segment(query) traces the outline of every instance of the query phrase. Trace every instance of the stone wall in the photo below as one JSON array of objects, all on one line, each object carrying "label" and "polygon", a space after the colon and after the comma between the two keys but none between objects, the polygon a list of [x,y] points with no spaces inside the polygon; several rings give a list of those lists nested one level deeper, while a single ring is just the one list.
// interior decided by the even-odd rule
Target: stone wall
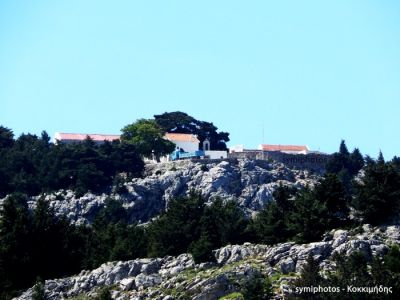
[{"label": "stone wall", "polygon": [[331,155],[325,154],[320,154],[314,153],[303,155],[305,154],[288,154],[280,152],[274,151],[248,150],[246,150],[242,152],[234,152],[228,154],[228,158],[244,159],[245,158],[255,160],[272,160],[283,163],[289,167],[291,167],[316,171],[322,171],[325,169],[325,165]]}]

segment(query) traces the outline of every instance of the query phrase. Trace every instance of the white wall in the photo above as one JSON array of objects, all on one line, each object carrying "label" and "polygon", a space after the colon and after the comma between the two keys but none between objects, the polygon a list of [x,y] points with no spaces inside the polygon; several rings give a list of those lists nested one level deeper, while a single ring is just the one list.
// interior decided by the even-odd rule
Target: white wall
[{"label": "white wall", "polygon": [[240,144],[242,145],[236,145],[232,146],[228,149],[230,149],[230,152],[243,152],[244,150],[244,145]]},{"label": "white wall", "polygon": [[307,151],[305,150],[301,150],[303,151],[281,151],[282,153],[291,154],[305,154],[303,155],[307,154]]},{"label": "white wall", "polygon": [[185,152],[194,152],[199,150],[199,143],[195,142],[187,142],[177,141],[173,141],[171,142],[175,143],[176,147],[182,148]]},{"label": "white wall", "polygon": [[212,150],[210,151],[205,151],[205,155],[209,157],[211,159],[216,159],[227,158],[227,151],[222,151]]}]

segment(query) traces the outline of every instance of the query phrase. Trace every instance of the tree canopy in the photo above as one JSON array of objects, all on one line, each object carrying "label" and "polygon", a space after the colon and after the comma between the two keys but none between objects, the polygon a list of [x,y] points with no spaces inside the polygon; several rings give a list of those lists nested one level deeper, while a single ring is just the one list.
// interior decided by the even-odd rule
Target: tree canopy
[{"label": "tree canopy", "polygon": [[382,156],[376,161],[371,161],[365,169],[365,173],[361,183],[355,183],[355,196],[352,201],[352,204],[364,221],[373,224],[381,224],[391,220],[392,217],[396,217],[400,211],[400,174],[394,163],[384,161]]},{"label": "tree canopy", "polygon": [[5,148],[8,148],[12,146],[14,141],[13,139],[14,135],[11,129],[7,128],[3,126],[0,126],[0,151]]},{"label": "tree canopy", "polygon": [[185,133],[196,134],[200,142],[200,149],[202,149],[204,139],[208,139],[210,142],[210,146],[211,150],[226,150],[227,148],[226,144],[229,140],[229,133],[220,131],[218,133],[218,128],[211,122],[197,120],[191,116],[183,112],[178,111],[174,112],[166,112],[162,114],[154,116],[156,123],[161,127],[164,132]]},{"label": "tree canopy", "polygon": [[153,153],[157,157],[164,155],[169,154],[175,149],[175,145],[171,142],[163,138],[164,134],[163,129],[159,126],[155,120],[147,119],[140,119],[135,122],[124,127],[122,130],[121,140],[134,145],[140,154],[146,157],[151,157]]},{"label": "tree canopy", "polygon": [[135,145],[117,141],[104,143],[100,145],[89,139],[79,143],[67,144],[60,143],[56,144],[51,143],[47,133],[43,131],[40,137],[30,134],[23,134],[14,140],[11,131],[0,127],[0,134],[0,182],[0,198],[16,191],[30,195],[37,195],[42,192],[47,192],[62,189],[71,189],[80,194],[90,191],[95,192],[102,192],[108,190],[111,186],[115,177],[123,171],[129,177],[141,176],[144,165]]}]

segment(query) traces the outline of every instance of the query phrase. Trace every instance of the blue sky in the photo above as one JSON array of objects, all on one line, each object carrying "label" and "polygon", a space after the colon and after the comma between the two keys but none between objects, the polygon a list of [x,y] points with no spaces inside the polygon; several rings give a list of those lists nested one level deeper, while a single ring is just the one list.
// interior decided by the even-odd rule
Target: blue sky
[{"label": "blue sky", "polygon": [[139,118],[148,118],[166,111],[184,111],[198,119],[214,122],[220,129],[231,133],[230,145],[242,144],[251,149],[262,142],[264,129],[264,142],[276,144],[306,144],[316,150],[331,152],[336,151],[341,139],[346,139],[349,148],[359,147],[363,153],[375,156],[380,148],[387,158],[400,154],[400,1],[295,1],[71,1],[0,1],[0,124],[13,129],[16,135],[24,132],[39,133],[46,129],[51,136],[56,132],[118,133],[121,128]]}]

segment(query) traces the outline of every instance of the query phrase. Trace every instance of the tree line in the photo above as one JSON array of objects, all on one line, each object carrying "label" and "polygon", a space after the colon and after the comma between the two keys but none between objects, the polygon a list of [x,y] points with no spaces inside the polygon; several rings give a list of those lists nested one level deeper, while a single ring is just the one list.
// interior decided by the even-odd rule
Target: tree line
[{"label": "tree line", "polygon": [[23,134],[14,140],[12,131],[6,127],[0,126],[0,198],[15,192],[24,193],[30,196],[37,195],[41,193],[64,189],[70,189],[76,192],[78,196],[90,190],[95,193],[109,191],[111,187],[118,179],[118,175],[123,173],[128,177],[140,176],[144,167],[143,161],[134,144],[117,141],[96,144],[89,138],[80,143],[66,144],[62,143],[54,144],[50,142],[50,138],[46,132],[42,133],[40,137],[30,134]]},{"label": "tree line", "polygon": [[[311,255],[307,259],[307,261],[300,274],[299,278],[295,280],[292,288],[293,294],[289,299],[313,299],[317,300],[332,299],[372,300],[389,299],[397,299],[400,292],[400,249],[398,245],[392,245],[387,254],[383,257],[373,257],[371,261],[361,252],[354,252],[349,256],[343,256],[336,253],[333,258],[334,265],[333,270],[327,272],[322,276],[319,264],[315,261]],[[312,288],[316,291],[305,290],[305,288]]]},{"label": "tree line", "polygon": [[211,149],[226,149],[226,143],[229,139],[229,133],[216,131],[219,129],[212,123],[198,120],[182,112],[167,113],[155,115],[153,119],[140,119],[128,125],[121,129],[122,133],[120,140],[96,144],[89,138],[82,142],[76,143],[51,143],[49,135],[44,130],[40,136],[29,134],[23,134],[15,139],[12,130],[0,125],[0,198],[14,192],[26,193],[31,196],[61,189],[70,189],[76,192],[78,196],[88,191],[96,193],[109,191],[111,186],[121,181],[118,175],[124,173],[127,178],[140,176],[144,168],[143,158],[158,157],[172,153],[175,148],[173,143],[163,138],[166,132],[188,133],[197,135],[200,141],[200,149],[205,138],[211,141]]}]

